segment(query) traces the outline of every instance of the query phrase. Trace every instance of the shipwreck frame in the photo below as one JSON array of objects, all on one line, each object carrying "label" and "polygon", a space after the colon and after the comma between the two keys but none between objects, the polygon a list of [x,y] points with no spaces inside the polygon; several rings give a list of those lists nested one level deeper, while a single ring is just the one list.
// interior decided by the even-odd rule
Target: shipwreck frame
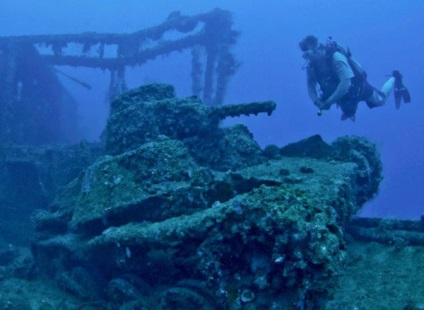
[{"label": "shipwreck frame", "polygon": [[[64,74],[57,67],[66,66],[91,68],[110,71],[109,98],[113,98],[127,90],[125,74],[127,68],[140,66],[160,56],[166,56],[171,53],[191,49],[191,70],[192,94],[202,99],[205,104],[212,106],[222,105],[229,79],[236,71],[239,64],[230,48],[236,43],[239,33],[233,29],[232,14],[219,8],[206,13],[187,17],[178,12],[172,12],[162,24],[132,33],[104,33],[86,32],[78,34],[31,35],[0,37],[0,86],[3,90],[0,99],[0,143],[39,145],[49,143],[65,143],[73,140],[72,133],[76,131],[77,121],[76,104],[56,76],[61,74],[89,89],[90,85]],[[32,113],[34,109],[40,112],[36,116]]]}]

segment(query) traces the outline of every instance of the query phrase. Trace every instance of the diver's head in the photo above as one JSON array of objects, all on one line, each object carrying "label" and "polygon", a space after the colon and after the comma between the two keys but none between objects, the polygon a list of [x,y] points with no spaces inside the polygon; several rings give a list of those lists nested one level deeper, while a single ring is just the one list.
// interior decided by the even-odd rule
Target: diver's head
[{"label": "diver's head", "polygon": [[318,38],[312,35],[309,35],[307,36],[299,42],[299,46],[302,51],[304,52],[310,49],[315,49],[318,45]]},{"label": "diver's head", "polygon": [[307,50],[316,49],[318,45],[318,39],[316,36],[310,35],[308,36],[306,36],[303,40],[299,42],[299,46],[302,51],[302,52],[306,52]]},{"label": "diver's head", "polygon": [[318,46],[318,38],[312,35],[309,35],[307,36],[299,42],[299,46],[301,50],[303,53],[303,58],[308,59],[314,54]]}]

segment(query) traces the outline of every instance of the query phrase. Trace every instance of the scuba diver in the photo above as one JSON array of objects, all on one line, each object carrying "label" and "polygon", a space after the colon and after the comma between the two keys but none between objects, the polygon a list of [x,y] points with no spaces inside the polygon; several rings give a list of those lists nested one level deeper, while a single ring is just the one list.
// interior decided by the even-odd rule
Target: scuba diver
[{"label": "scuba diver", "polygon": [[411,98],[407,88],[403,85],[402,76],[399,71],[395,70],[384,84],[380,91],[368,83],[366,73],[363,69],[351,56],[350,51],[345,49],[338,44],[330,37],[326,44],[318,43],[318,39],[314,35],[309,35],[299,42],[299,46],[303,53],[303,57],[306,61],[304,66],[307,70],[307,83],[309,96],[318,108],[318,115],[321,115],[322,110],[328,110],[334,104],[340,107],[343,113],[341,119],[344,120],[348,119],[355,120],[355,116],[359,101],[365,101],[369,108],[379,107],[384,105],[391,91],[394,89],[396,108],[399,108],[402,100],[406,103],[410,102]]}]

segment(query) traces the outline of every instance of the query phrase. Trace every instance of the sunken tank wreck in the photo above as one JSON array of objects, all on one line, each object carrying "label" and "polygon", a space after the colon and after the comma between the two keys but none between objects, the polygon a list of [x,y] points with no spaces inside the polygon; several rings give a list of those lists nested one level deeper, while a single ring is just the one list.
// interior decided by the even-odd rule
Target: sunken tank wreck
[{"label": "sunken tank wreck", "polygon": [[151,84],[126,92],[113,100],[105,134],[106,155],[102,156],[75,179],[64,187],[48,210],[40,210],[34,215],[36,231],[31,250],[38,271],[54,280],[59,287],[98,308],[119,309],[318,309],[323,307],[333,292],[336,277],[346,263],[346,250],[343,234],[345,226],[353,214],[368,200],[376,195],[381,178],[381,162],[373,144],[360,137],[343,137],[328,145],[317,135],[284,147],[271,146],[261,149],[245,126],[219,127],[220,121],[227,117],[272,112],[276,106],[274,102],[266,102],[208,107],[197,97],[177,98],[171,85]]}]

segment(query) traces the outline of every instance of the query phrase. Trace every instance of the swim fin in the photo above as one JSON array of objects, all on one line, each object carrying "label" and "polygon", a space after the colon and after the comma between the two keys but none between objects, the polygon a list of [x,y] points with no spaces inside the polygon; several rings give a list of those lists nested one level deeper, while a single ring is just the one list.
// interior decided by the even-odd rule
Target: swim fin
[{"label": "swim fin", "polygon": [[396,108],[398,109],[400,106],[401,102],[407,103],[411,102],[411,98],[410,94],[408,90],[403,84],[403,77],[398,70],[394,70],[392,74],[392,75],[395,79],[394,93],[395,99]]}]

